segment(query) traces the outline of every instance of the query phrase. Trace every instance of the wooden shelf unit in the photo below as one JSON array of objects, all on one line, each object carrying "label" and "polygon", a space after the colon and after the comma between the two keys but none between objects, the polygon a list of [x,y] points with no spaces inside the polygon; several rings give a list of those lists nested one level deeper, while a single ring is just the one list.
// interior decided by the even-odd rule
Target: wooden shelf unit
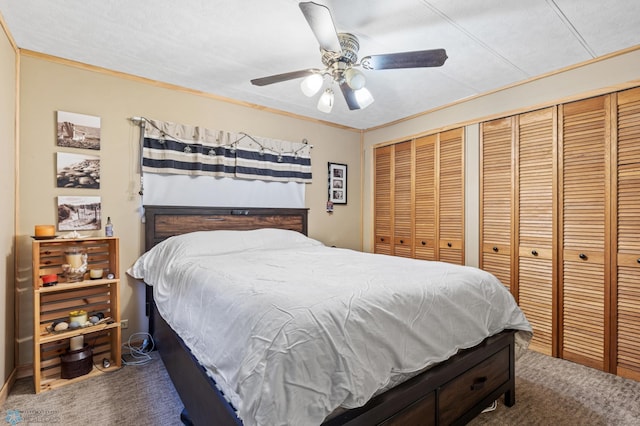
[{"label": "wooden shelf unit", "polygon": [[[66,239],[34,240],[32,246],[32,261],[34,305],[34,354],[33,358],[34,384],[36,393],[52,389],[98,375],[105,371],[112,371],[121,367],[121,336],[119,290],[119,239],[115,237],[93,237],[78,239]],[[84,343],[92,347],[93,357],[93,367],[90,373],[71,379],[61,379],[61,356],[69,347],[69,339],[80,335],[84,336]],[[69,321],[69,311],[84,310],[88,313],[101,312],[112,320],[105,323],[57,332],[51,331],[50,326],[54,320]],[[88,266],[84,281],[70,283],[64,278],[62,266],[65,262],[64,251],[72,247],[80,249],[87,253]],[[51,286],[43,286],[42,276],[50,274],[58,274],[58,284]],[[103,269],[103,278],[90,280],[88,271],[92,269]],[[108,359],[111,366],[104,369],[102,362],[104,358]],[[106,278],[108,273],[112,273],[115,277],[111,279]]]}]

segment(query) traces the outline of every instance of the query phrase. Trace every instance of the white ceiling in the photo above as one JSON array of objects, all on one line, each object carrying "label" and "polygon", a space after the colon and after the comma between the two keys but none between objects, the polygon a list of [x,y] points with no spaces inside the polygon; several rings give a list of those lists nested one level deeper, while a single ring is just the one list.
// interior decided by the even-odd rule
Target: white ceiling
[{"label": "white ceiling", "polygon": [[284,111],[359,129],[371,128],[514,83],[640,44],[640,0],[314,0],[330,8],[338,31],[354,33],[360,40],[360,56],[406,51],[445,48],[449,58],[441,68],[431,68],[363,71],[376,102],[364,110],[349,111],[338,90],[334,110],[328,114],[316,110],[316,100],[303,95],[296,80],[261,87],[250,85],[250,79],[309,68],[323,68],[317,42],[295,0],[0,0],[0,11],[18,47]]}]

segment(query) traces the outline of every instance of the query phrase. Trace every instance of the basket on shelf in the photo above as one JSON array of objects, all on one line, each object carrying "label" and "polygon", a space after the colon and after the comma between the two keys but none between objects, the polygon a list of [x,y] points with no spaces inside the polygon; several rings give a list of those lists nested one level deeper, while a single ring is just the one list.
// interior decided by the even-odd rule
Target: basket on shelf
[{"label": "basket on shelf", "polygon": [[75,350],[68,350],[67,353],[60,355],[61,361],[61,378],[66,379],[70,379],[87,374],[92,370],[93,364],[93,356],[91,347],[89,345],[85,344],[83,348]]}]

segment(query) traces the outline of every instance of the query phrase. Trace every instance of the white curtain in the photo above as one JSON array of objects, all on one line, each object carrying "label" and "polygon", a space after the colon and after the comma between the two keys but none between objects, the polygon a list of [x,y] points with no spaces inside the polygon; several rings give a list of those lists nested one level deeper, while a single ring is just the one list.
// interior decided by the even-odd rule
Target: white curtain
[{"label": "white curtain", "polygon": [[256,180],[252,181],[248,180],[203,176],[195,177],[183,175],[169,175],[150,173],[144,173],[144,187],[143,204],[150,205],[199,206],[241,207],[305,208],[305,184],[293,182],[268,182]]}]

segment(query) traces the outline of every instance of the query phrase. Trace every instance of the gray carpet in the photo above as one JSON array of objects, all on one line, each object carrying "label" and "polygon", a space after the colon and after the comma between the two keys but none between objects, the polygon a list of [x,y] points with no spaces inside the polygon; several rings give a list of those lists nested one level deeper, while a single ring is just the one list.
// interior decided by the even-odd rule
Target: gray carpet
[{"label": "gray carpet", "polygon": [[511,409],[503,405],[501,399],[495,411],[482,414],[469,424],[475,426],[484,425],[587,425],[591,426],[606,425],[640,425],[640,382],[627,379],[567,361],[528,351],[516,362],[516,403]]},{"label": "gray carpet", "polygon": [[[472,421],[470,425],[640,425],[640,382],[621,378],[570,362],[553,358],[529,351],[518,361],[516,369],[516,405],[507,409],[500,399],[497,410],[482,414]],[[46,424],[81,425],[180,425],[179,416],[182,406],[158,355],[154,353],[152,362],[143,366],[127,366],[120,370],[35,396],[31,379],[20,379],[15,385],[2,409],[2,422],[8,414],[19,414],[21,420],[18,425]]]},{"label": "gray carpet", "polygon": [[10,410],[17,410],[22,420],[17,426],[41,424],[78,426],[103,425],[182,425],[178,417],[183,407],[157,352],[152,352],[152,362],[145,365],[135,366],[125,366],[121,369],[36,395],[34,391],[32,378],[19,379],[12,389],[3,407],[0,421],[2,425]]}]

